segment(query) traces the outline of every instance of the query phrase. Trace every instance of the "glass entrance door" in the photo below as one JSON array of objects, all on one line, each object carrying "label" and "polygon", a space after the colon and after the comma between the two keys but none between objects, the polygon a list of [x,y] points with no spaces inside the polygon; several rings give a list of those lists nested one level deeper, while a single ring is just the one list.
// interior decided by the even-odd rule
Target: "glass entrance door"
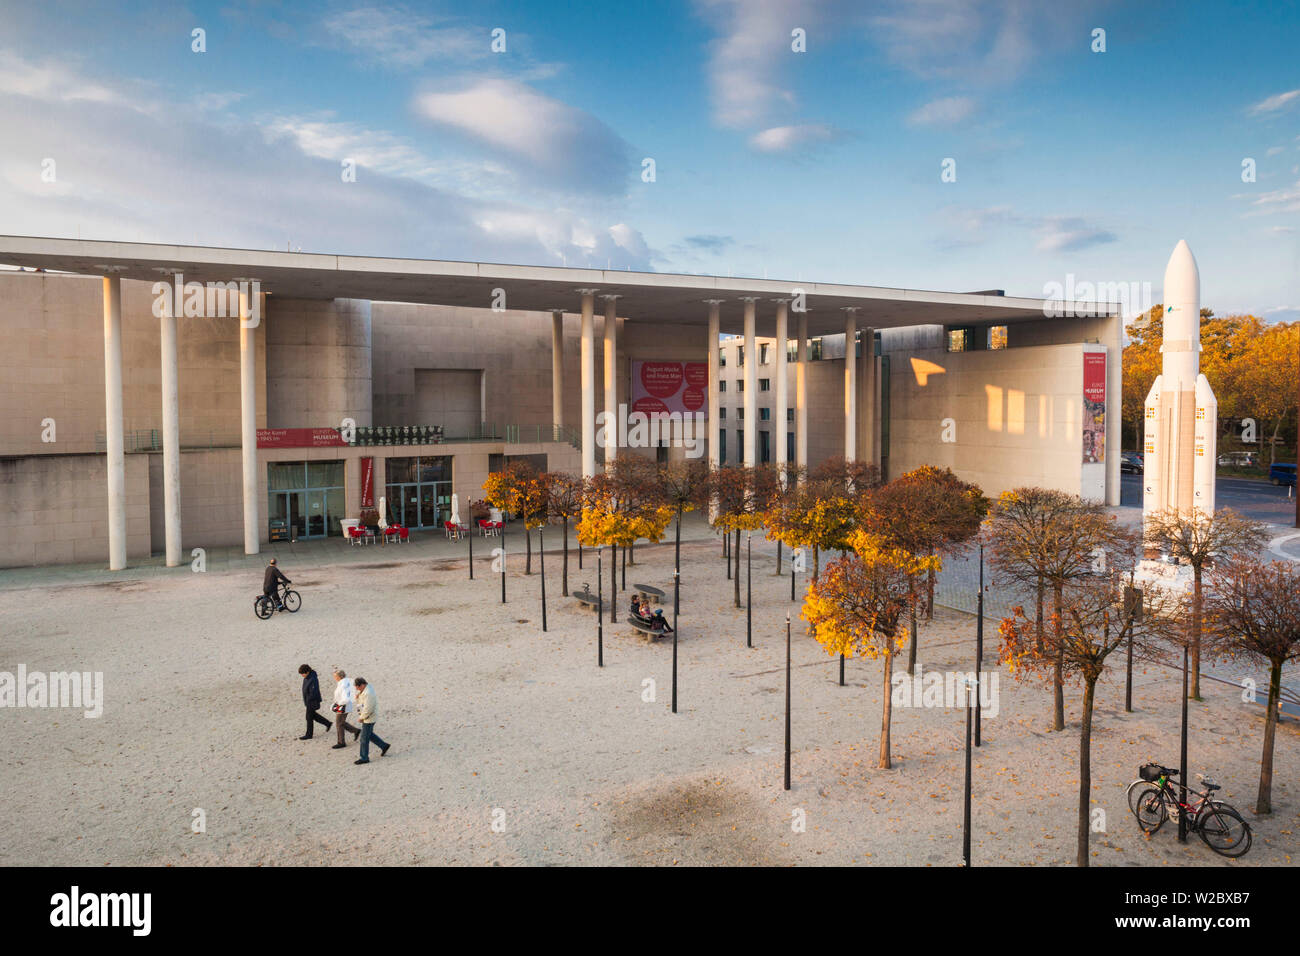
[{"label": "glass entrance door", "polygon": [[305,493],[306,497],[306,537],[318,537],[327,535],[328,526],[327,493],[322,491],[310,491]]},{"label": "glass entrance door", "polygon": [[436,494],[437,484],[425,484],[420,486],[420,495],[419,522],[420,526],[433,528],[439,525],[439,519]]}]

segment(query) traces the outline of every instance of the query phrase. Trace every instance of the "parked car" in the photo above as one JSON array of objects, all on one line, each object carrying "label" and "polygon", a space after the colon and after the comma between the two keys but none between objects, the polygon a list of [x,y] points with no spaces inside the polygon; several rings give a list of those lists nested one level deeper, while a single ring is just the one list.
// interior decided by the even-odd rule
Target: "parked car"
[{"label": "parked car", "polygon": [[1120,467],[1121,473],[1143,474],[1144,470],[1144,460],[1142,454],[1135,452],[1125,452],[1121,454]]},{"label": "parked car", "polygon": [[1274,486],[1295,486],[1297,479],[1297,464],[1289,464],[1277,463],[1270,466],[1269,479]]},{"label": "parked car", "polygon": [[1226,452],[1219,455],[1218,460],[1218,466],[1239,467],[1256,467],[1258,460],[1256,452],[1242,451]]}]

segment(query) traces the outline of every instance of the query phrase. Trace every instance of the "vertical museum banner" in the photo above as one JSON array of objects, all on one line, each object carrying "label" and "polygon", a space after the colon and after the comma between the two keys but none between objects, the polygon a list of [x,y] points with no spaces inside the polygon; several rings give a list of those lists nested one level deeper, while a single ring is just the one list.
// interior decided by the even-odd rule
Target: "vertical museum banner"
[{"label": "vertical museum banner", "polygon": [[708,365],[704,362],[658,361],[632,361],[631,366],[631,412],[641,412],[650,418],[671,414],[707,416]]},{"label": "vertical museum banner", "polygon": [[361,507],[370,508],[374,506],[374,457],[362,457],[360,461],[361,469]]},{"label": "vertical museum banner", "polygon": [[1106,353],[1102,351],[1084,351],[1083,357],[1082,463],[1105,463],[1106,399]]}]

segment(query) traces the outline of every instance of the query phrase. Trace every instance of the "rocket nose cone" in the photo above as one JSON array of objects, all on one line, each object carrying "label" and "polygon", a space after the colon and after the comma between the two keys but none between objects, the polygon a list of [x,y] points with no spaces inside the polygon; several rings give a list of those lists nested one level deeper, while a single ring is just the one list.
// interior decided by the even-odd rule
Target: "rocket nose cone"
[{"label": "rocket nose cone", "polygon": [[1180,240],[1169,259],[1165,272],[1163,294],[1166,305],[1173,303],[1199,303],[1199,271],[1195,258],[1185,240]]}]

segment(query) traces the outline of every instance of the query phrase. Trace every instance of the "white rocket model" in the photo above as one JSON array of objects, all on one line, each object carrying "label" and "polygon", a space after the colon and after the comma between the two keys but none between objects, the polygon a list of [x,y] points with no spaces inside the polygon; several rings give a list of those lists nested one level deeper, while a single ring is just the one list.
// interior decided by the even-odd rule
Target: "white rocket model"
[{"label": "white rocket model", "polygon": [[1169,508],[1189,516],[1195,511],[1213,515],[1215,508],[1215,473],[1217,458],[1217,401],[1205,375],[1199,373],[1200,339],[1200,283],[1197,263],[1185,240],[1179,241],[1166,267],[1163,292],[1164,304],[1161,374],[1157,377],[1145,401],[1144,474],[1143,517]]}]

